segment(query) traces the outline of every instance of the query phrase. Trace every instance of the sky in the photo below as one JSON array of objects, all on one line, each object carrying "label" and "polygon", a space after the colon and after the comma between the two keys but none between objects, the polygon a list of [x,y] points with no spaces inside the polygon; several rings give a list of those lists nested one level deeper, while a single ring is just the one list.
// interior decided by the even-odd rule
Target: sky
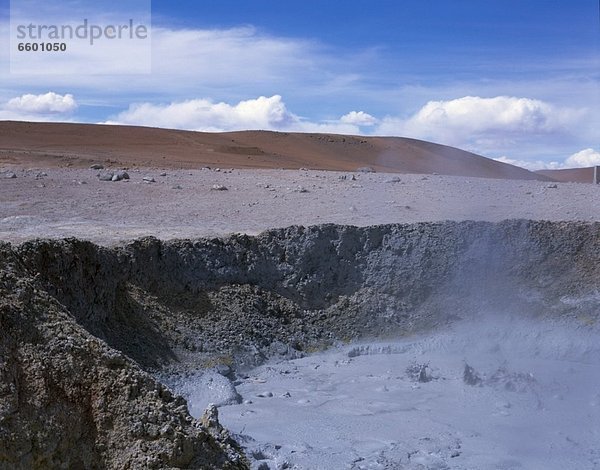
[{"label": "sky", "polygon": [[[13,0],[11,12],[7,0],[0,0],[0,33],[6,46],[0,53],[0,119],[128,124],[207,131],[254,129],[411,137],[446,144],[533,169],[600,165],[600,17],[598,0],[446,0],[302,0],[218,0],[192,1],[140,0],[112,1],[66,0],[47,12],[49,1]],[[10,58],[15,42],[10,42],[10,20],[18,5],[25,5],[47,21],[57,21],[78,8],[86,14],[127,19],[151,13],[151,46],[147,57],[135,48],[92,49],[104,60],[100,69],[82,53],[70,64],[49,52],[28,70],[11,73]]]}]

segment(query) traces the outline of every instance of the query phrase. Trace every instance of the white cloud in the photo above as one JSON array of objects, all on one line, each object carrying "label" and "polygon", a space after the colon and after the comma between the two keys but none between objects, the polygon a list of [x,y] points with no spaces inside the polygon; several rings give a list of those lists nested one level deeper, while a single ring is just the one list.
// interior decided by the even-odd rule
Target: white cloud
[{"label": "white cloud", "polygon": [[518,166],[533,171],[545,169],[556,169],[579,168],[595,166],[600,164],[600,152],[597,151],[591,148],[587,148],[576,153],[568,157],[562,162],[553,161],[549,162],[537,160],[536,161],[528,160],[522,160],[514,159],[504,156],[494,159],[494,160],[509,164]]},{"label": "white cloud", "polygon": [[[223,99],[233,99],[264,94],[266,90],[302,90],[304,95],[307,90],[318,91],[358,66],[350,67],[343,53],[333,54],[322,45],[315,41],[269,35],[253,27],[241,27],[225,29],[213,29],[152,27],[152,74],[137,74],[133,78],[123,73],[121,64],[117,68],[122,73],[114,73],[110,63],[115,61],[115,51],[105,47],[96,54],[102,53],[106,65],[99,73],[89,74],[90,70],[84,69],[87,60],[84,54],[67,61],[61,61],[52,54],[42,55],[36,65],[37,70],[48,70],[46,74],[37,73],[16,75],[18,82],[13,80],[13,88],[62,88],[76,91],[78,96],[93,97],[111,105],[116,101],[131,100],[131,96],[152,96],[170,100],[183,99],[192,95],[219,96]],[[0,62],[9,63],[9,49],[0,49]],[[8,24],[0,22],[0,36],[7,36]],[[125,43],[123,53],[130,57],[132,52]]]},{"label": "white cloud", "polygon": [[280,130],[306,132],[359,133],[358,127],[341,121],[315,122],[307,121],[289,111],[280,95],[274,95],[270,97],[262,96],[258,98],[241,101],[234,105],[223,102],[215,103],[208,99],[197,99],[165,104],[140,103],[131,105],[127,110],[118,114],[107,123],[114,124],[127,124],[214,132],[240,130]]},{"label": "white cloud", "polygon": [[554,161],[548,162],[537,160],[534,161],[514,159],[503,156],[498,158],[494,158],[494,160],[527,169],[531,171],[535,171],[545,169],[559,169],[564,168],[564,164]]},{"label": "white cloud", "polygon": [[77,107],[77,103],[72,94],[61,95],[53,92],[37,95],[31,94],[25,94],[21,96],[10,99],[4,107],[5,110],[17,113],[34,114],[61,113],[68,113],[74,111]]},{"label": "white cloud", "polygon": [[125,111],[116,116],[112,123],[143,125],[148,126],[210,131],[222,131],[244,129],[279,129],[284,128],[299,120],[296,116],[290,113],[279,95],[268,97],[262,96],[256,99],[241,101],[234,106],[224,102],[214,103],[207,99],[196,99],[162,105],[147,103],[133,104]]},{"label": "white cloud", "polygon": [[595,166],[600,165],[600,152],[595,150],[591,148],[587,148],[576,153],[567,158],[565,162],[566,167],[574,168]]},{"label": "white cloud", "polygon": [[371,126],[375,125],[378,121],[376,118],[369,114],[362,111],[357,112],[355,111],[351,111],[340,118],[341,123],[351,124],[359,126]]},{"label": "white cloud", "polygon": [[53,92],[37,95],[31,94],[25,94],[21,96],[12,98],[5,102],[0,104],[0,120],[31,121],[67,121],[72,120],[72,112],[76,110],[78,106],[77,102],[74,97],[70,94],[61,95]]},{"label": "white cloud", "polygon": [[503,150],[510,150],[523,141],[530,141],[541,136],[554,138],[559,135],[564,135],[580,121],[586,111],[554,106],[541,100],[520,97],[500,96],[489,98],[484,98],[473,96],[466,96],[461,98],[445,101],[430,101],[412,116],[407,119],[392,117],[384,118],[378,128],[378,133],[386,135],[403,135],[437,141],[482,153],[499,153]]}]

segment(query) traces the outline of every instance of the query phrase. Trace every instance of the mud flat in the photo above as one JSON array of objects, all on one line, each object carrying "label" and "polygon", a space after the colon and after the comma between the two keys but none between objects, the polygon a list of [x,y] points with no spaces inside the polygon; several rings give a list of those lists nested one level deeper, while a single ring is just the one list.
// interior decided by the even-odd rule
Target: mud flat
[{"label": "mud flat", "polygon": [[[0,247],[0,323],[1,329],[0,468],[86,467],[113,468],[259,468],[282,468],[291,451],[288,445],[279,461],[276,453],[267,455],[272,438],[233,430],[249,456],[244,456],[236,441],[209,416],[201,423],[189,415],[200,416],[202,397],[195,403],[189,384],[200,380],[216,399],[225,397],[221,411],[226,423],[237,426],[235,407],[257,391],[247,380],[265,373],[253,369],[270,360],[309,361],[312,353],[349,343],[392,341],[450,331],[462,322],[485,325],[489,318],[510,314],[523,321],[551,321],[598,338],[600,254],[600,223],[511,220],[502,222],[450,222],[384,225],[364,227],[329,225],[276,229],[254,236],[240,234],[222,238],[163,241],[150,237],[108,247],[81,240],[34,240]],[[431,372],[439,377],[428,393],[445,380],[457,391],[465,360],[471,360],[469,354],[454,356],[455,363],[440,359],[439,352],[430,357]],[[407,435],[396,454],[393,446],[363,448],[364,468],[379,468],[371,457],[382,452],[392,461],[415,443]],[[495,362],[473,363],[488,386],[499,368]],[[398,360],[400,389],[408,383],[406,356]],[[451,468],[462,468],[452,456],[438,455]],[[509,366],[505,375],[525,373],[531,369]],[[189,404],[160,382],[191,398]],[[396,460],[397,465],[417,465],[417,461]],[[297,468],[311,468],[300,459]],[[261,423],[248,423],[249,432]],[[588,453],[586,463],[597,457]]]},{"label": "mud flat", "polygon": [[[242,403],[225,405],[220,408],[222,421],[246,448],[255,467],[318,469],[391,469],[541,468],[550,469],[579,468],[591,469],[600,466],[600,452],[596,444],[600,435],[600,350],[597,330],[593,332],[583,326],[545,319],[525,319],[514,314],[483,314],[479,321],[461,321],[443,330],[389,342],[358,343],[297,359],[270,361],[239,380],[238,390]],[[206,406],[207,388],[191,376],[183,383],[174,383],[188,397],[192,410]]]}]

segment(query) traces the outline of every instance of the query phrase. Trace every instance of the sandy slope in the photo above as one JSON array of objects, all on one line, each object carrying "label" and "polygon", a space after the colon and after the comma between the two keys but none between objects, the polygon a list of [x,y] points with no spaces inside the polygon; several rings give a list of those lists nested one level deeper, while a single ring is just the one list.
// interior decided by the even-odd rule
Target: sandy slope
[{"label": "sandy slope", "polygon": [[589,167],[587,168],[564,169],[558,170],[540,170],[535,173],[552,179],[556,181],[566,182],[593,183],[593,175],[594,167]]},{"label": "sandy slope", "polygon": [[379,171],[410,173],[432,173],[500,178],[547,180],[547,178],[520,168],[491,160],[459,149],[412,139],[391,137],[367,137],[321,134],[308,134],[253,131],[222,133],[204,133],[139,127],[75,124],[35,123],[0,121],[0,165],[56,167],[87,167],[92,163],[111,164],[115,166],[175,168],[227,167],[242,168],[276,168],[297,169],[304,168],[353,171],[360,167],[369,166]]}]

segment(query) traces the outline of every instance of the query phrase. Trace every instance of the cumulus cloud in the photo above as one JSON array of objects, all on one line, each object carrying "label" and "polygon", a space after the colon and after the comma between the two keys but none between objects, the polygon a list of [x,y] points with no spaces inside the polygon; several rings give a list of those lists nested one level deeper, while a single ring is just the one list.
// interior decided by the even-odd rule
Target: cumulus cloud
[{"label": "cumulus cloud", "polygon": [[362,111],[357,112],[355,111],[351,111],[340,118],[341,123],[351,124],[359,126],[371,126],[375,125],[378,121],[376,118],[369,114]]},{"label": "cumulus cloud", "polygon": [[551,106],[539,100],[502,96],[492,98],[466,97],[448,101],[430,101],[410,120],[410,124],[418,128],[422,127],[445,128],[450,127],[455,130],[462,130],[476,133],[493,131],[530,132],[537,132],[550,130],[554,128],[551,117],[552,111]]},{"label": "cumulus cloud", "polygon": [[557,162],[556,161],[548,162],[543,161],[539,160],[524,160],[514,159],[504,156],[498,158],[494,158],[494,160],[527,169],[531,171],[535,171],[545,169],[560,169],[565,167],[563,163]]},{"label": "cumulus cloud", "polygon": [[53,92],[49,92],[44,94],[25,94],[21,96],[12,98],[5,102],[0,104],[0,120],[41,121],[63,121],[68,120],[73,117],[71,113],[77,109],[78,105],[72,94],[61,95]]},{"label": "cumulus cloud", "polygon": [[524,160],[514,159],[504,156],[494,159],[494,160],[509,164],[518,166],[533,171],[545,169],[556,169],[579,168],[589,167],[593,166],[600,165],[600,153],[592,148],[588,148],[571,155],[562,162],[552,161],[549,162],[537,160]]},{"label": "cumulus cloud", "polygon": [[587,148],[576,153],[567,158],[565,162],[565,166],[573,168],[583,167],[587,167],[600,165],[600,152],[595,150],[591,148]]},{"label": "cumulus cloud", "polygon": [[500,96],[489,98],[466,96],[446,101],[430,101],[408,119],[393,117],[384,118],[378,128],[379,133],[387,135],[403,135],[437,141],[483,153],[497,153],[502,150],[513,148],[522,141],[541,136],[554,136],[568,132],[583,116],[584,111],[557,107],[540,100],[520,97]]},{"label": "cumulus cloud", "polygon": [[37,95],[31,94],[25,94],[21,96],[10,99],[6,104],[4,108],[10,111],[16,112],[40,114],[51,113],[66,113],[74,111],[78,105],[72,94],[61,95],[53,92]]},{"label": "cumulus cloud", "polygon": [[236,104],[221,102],[216,103],[208,99],[196,99],[164,104],[141,103],[130,105],[128,109],[120,113],[107,123],[112,124],[127,124],[213,132],[241,130],[280,130],[306,132],[359,133],[358,126],[339,121],[315,122],[307,121],[289,111],[280,95],[274,95],[270,97],[261,96],[257,98],[241,101]]},{"label": "cumulus cloud", "polygon": [[147,103],[133,104],[125,111],[116,116],[112,123],[131,124],[149,126],[208,131],[223,131],[245,129],[278,129],[287,127],[291,124],[298,121],[297,117],[288,111],[280,95],[275,95],[271,97],[263,97],[242,101],[234,105],[222,102],[215,103],[207,99],[196,99],[162,105]]}]

